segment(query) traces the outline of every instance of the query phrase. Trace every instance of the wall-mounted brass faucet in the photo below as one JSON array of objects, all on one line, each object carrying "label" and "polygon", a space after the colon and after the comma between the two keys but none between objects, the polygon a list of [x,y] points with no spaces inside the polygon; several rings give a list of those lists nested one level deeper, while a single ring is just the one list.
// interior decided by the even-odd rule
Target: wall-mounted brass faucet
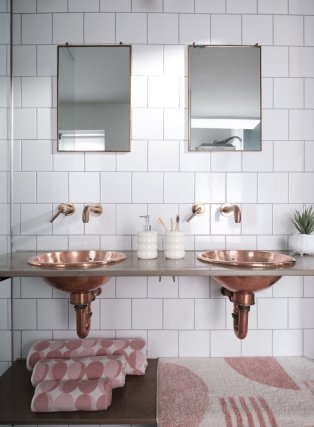
[{"label": "wall-mounted brass faucet", "polygon": [[93,204],[91,205],[87,205],[85,206],[83,211],[82,218],[83,223],[88,223],[89,221],[89,215],[96,216],[98,216],[102,214],[103,210],[101,205],[99,204]]},{"label": "wall-mounted brass faucet", "polygon": [[233,214],[232,213],[234,214],[234,219],[235,223],[240,223],[241,221],[241,210],[239,206],[238,205],[224,204],[222,206],[221,204],[220,211],[221,215],[225,216],[229,216]]},{"label": "wall-mounted brass faucet", "polygon": [[65,215],[66,216],[72,215],[75,211],[75,208],[73,204],[71,203],[63,203],[59,204],[57,213],[51,218],[50,223],[52,223],[61,213]]}]

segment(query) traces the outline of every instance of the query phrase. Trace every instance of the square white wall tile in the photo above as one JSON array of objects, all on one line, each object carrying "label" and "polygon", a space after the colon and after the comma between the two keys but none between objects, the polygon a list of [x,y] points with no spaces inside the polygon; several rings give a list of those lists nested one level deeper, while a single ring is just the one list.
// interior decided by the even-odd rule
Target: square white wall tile
[{"label": "square white wall tile", "polygon": [[295,229],[290,219],[293,218],[295,210],[302,210],[304,205],[298,204],[273,204],[273,234],[292,234]]},{"label": "square white wall tile", "polygon": [[148,107],[153,108],[179,108],[179,87],[180,81],[178,77],[172,76],[166,77],[153,76],[148,78]]},{"label": "square white wall tile", "polygon": [[22,44],[52,44],[52,14],[22,14]]},{"label": "square white wall tile", "polygon": [[[63,235],[70,236],[74,234],[84,234],[84,225],[82,221],[82,217],[83,205],[75,204],[75,212],[70,216],[59,215],[53,223],[53,235]],[[58,208],[58,203],[53,206],[53,212],[56,213]]]},{"label": "square white wall tile", "polygon": [[258,318],[258,329],[287,329],[288,325],[287,310],[288,307],[286,298],[272,298],[274,299],[266,298],[259,298],[257,302],[258,312],[257,310]]},{"label": "square white wall tile", "polygon": [[304,44],[308,46],[313,46],[314,44],[314,28],[313,30],[314,24],[314,17],[312,16],[305,16],[304,19],[304,27],[305,25],[304,32]]},{"label": "square white wall tile", "polygon": [[273,97],[273,83],[274,79],[267,77],[263,78],[262,78],[261,82],[262,96],[262,102],[263,108],[273,108],[273,102],[274,104]]},{"label": "square white wall tile", "polygon": [[15,139],[36,139],[36,109],[32,108],[22,109],[14,109],[13,135]]},{"label": "square white wall tile", "polygon": [[96,172],[87,172],[83,173],[77,172],[69,172],[69,198],[72,202],[83,203],[99,203],[100,197],[100,174]]},{"label": "square white wall tile", "polygon": [[169,76],[188,76],[188,67],[187,50],[185,46],[179,46],[176,45],[172,46],[164,46],[164,75]]},{"label": "square white wall tile", "polygon": [[52,154],[51,141],[39,140],[26,140],[21,143],[22,149],[22,171],[50,171],[52,168]]},{"label": "square white wall tile", "polygon": [[148,44],[178,44],[178,23],[179,19],[177,14],[170,14],[154,13],[148,15]]},{"label": "square white wall tile", "polygon": [[84,155],[85,161],[85,171],[112,171],[116,170],[116,153],[100,153],[96,154],[92,153],[87,153],[87,151]]},{"label": "square white wall tile", "polygon": [[132,11],[135,12],[161,12],[162,10],[162,0],[157,0],[151,3],[146,1],[147,0],[132,0]]},{"label": "square white wall tile", "polygon": [[303,277],[299,276],[283,276],[273,287],[273,294],[274,298],[280,297],[284,298],[293,297],[302,297],[303,295]]},{"label": "square white wall tile", "polygon": [[290,47],[289,52],[289,71],[291,77],[314,77],[314,47]]},{"label": "square white wall tile", "polygon": [[288,77],[289,70],[288,63],[288,47],[266,46],[262,49],[261,69],[262,67],[262,77]]},{"label": "square white wall tile", "polygon": [[37,250],[44,251],[57,251],[64,250],[68,249],[68,237],[66,236],[37,236]]},{"label": "square white wall tile", "polygon": [[193,44],[194,42],[197,44],[210,44],[210,40],[211,34],[210,30],[211,20],[211,16],[206,14],[180,14],[179,35],[179,44]]},{"label": "square white wall tile", "polygon": [[[258,203],[284,203],[288,202],[288,173],[259,173],[258,178]],[[289,200],[291,203],[292,201],[290,198]]]},{"label": "square white wall tile", "polygon": [[37,172],[37,202],[46,203],[61,202],[65,202],[69,199],[68,196],[68,174],[65,172]]},{"label": "square white wall tile", "polygon": [[71,12],[95,12],[99,11],[99,0],[90,0],[87,2],[84,0],[68,0],[68,11]]},{"label": "square white wall tile", "polygon": [[83,171],[84,169],[84,154],[82,153],[67,153],[65,156],[63,152],[59,154],[57,153],[53,155],[53,170],[56,171]]},{"label": "square white wall tile", "polygon": [[132,328],[137,329],[161,329],[162,327],[163,316],[162,301],[161,299],[135,299],[132,303]]},{"label": "square white wall tile", "polygon": [[15,330],[36,329],[37,325],[36,324],[36,299],[15,299],[13,303],[13,326]]},{"label": "square white wall tile", "polygon": [[272,0],[258,0],[258,13],[263,14],[287,14],[288,12],[288,0],[276,0],[275,2]]},{"label": "square white wall tile", "polygon": [[228,172],[241,171],[241,163],[242,153],[238,152],[237,153],[219,152],[212,152],[211,155],[211,170],[214,172]]},{"label": "square white wall tile", "polygon": [[209,203],[223,203],[225,200],[225,174],[221,173],[195,173],[195,200],[202,202]]},{"label": "square white wall tile", "polygon": [[298,108],[302,109],[304,105],[304,83],[303,79],[297,78],[275,78],[274,81],[274,108]]},{"label": "square white wall tile", "polygon": [[84,43],[115,43],[115,15],[107,13],[84,13]]},{"label": "square white wall tile", "polygon": [[289,11],[291,14],[312,15],[314,14],[314,6],[312,1],[310,0],[289,0]]},{"label": "square white wall tile", "polygon": [[178,357],[179,354],[178,351],[179,344],[178,339],[178,331],[162,331],[164,330],[157,331],[151,330],[153,331],[148,331],[148,358],[171,357]]},{"label": "square white wall tile", "polygon": [[192,0],[164,0],[164,12],[177,12],[184,13],[193,12],[194,10],[194,1]]},{"label": "square white wall tile", "polygon": [[179,286],[179,298],[209,298],[209,279],[206,277],[180,277]]},{"label": "square white wall tile", "polygon": [[70,44],[83,43],[83,13],[58,13],[53,15],[53,44],[64,44],[67,42]]},{"label": "square white wall tile", "polygon": [[304,296],[307,297],[314,297],[314,281],[313,277],[304,277]]},{"label": "square white wall tile", "polygon": [[210,153],[206,153],[194,151],[195,152],[189,152],[187,148],[187,141],[180,141],[180,171],[193,171],[197,172],[202,171],[206,172],[210,171],[210,167],[211,155]]},{"label": "square white wall tile", "polygon": [[202,299],[204,300],[195,300],[195,329],[225,329],[225,301],[222,299],[212,299],[208,300]]},{"label": "square white wall tile", "polygon": [[210,357],[237,357],[241,356],[241,341],[235,338],[234,331],[223,330],[225,331],[211,331],[211,352]]},{"label": "square white wall tile", "polygon": [[57,47],[54,45],[37,45],[37,76],[57,76]]},{"label": "square white wall tile", "polygon": [[148,86],[147,77],[145,76],[132,76],[131,79],[131,106],[132,108],[136,108],[147,107],[148,105]]},{"label": "square white wall tile", "polygon": [[38,13],[49,12],[66,12],[67,10],[67,0],[55,0],[52,2],[47,2],[47,0],[37,0],[37,11]]},{"label": "square white wall tile", "polygon": [[289,202],[294,203],[313,203],[313,199],[314,183],[314,173],[289,173]]},{"label": "square white wall tile", "polygon": [[130,12],[131,10],[131,0],[113,0],[115,1],[109,0],[100,0],[100,11],[109,12]]},{"label": "square white wall tile", "polygon": [[68,315],[69,303],[67,298],[65,299],[42,299],[38,300],[37,305],[37,314],[38,318],[37,320],[38,324],[37,329],[68,329]]},{"label": "square white wall tile", "polygon": [[314,312],[312,308],[314,302],[313,298],[289,298],[289,309],[288,313],[289,317],[289,329],[299,329],[304,328],[302,329],[314,328]]},{"label": "square white wall tile", "polygon": [[193,173],[185,172],[165,172],[164,175],[164,203],[189,203],[193,202],[194,198],[194,177]]},{"label": "square white wall tile", "polygon": [[13,201],[16,203],[32,203],[36,202],[36,172],[16,172],[14,175],[14,182]]},{"label": "square white wall tile", "polygon": [[287,45],[291,46],[296,45],[303,45],[303,17],[299,16],[288,16],[281,15],[277,16],[274,16],[274,45]]},{"label": "square white wall tile", "polygon": [[116,277],[116,294],[117,298],[147,298],[147,277],[138,277]]},{"label": "square white wall tile", "polygon": [[262,113],[263,117],[262,131],[263,133],[263,140],[287,140],[289,134],[291,139],[299,139],[291,137],[291,131],[288,135],[288,110],[278,109],[264,109]]},{"label": "square white wall tile", "polygon": [[211,44],[241,44],[241,15],[212,15],[211,20]]},{"label": "square white wall tile", "polygon": [[101,201],[104,203],[129,203],[131,200],[131,173],[127,172],[101,172]]},{"label": "square white wall tile", "polygon": [[149,141],[148,146],[148,171],[179,171],[179,141]]},{"label": "square white wall tile", "polygon": [[268,330],[249,330],[247,337],[242,342],[242,356],[272,356],[272,331]]},{"label": "square white wall tile", "polygon": [[38,139],[57,139],[57,119],[56,115],[57,115],[56,109],[46,108],[37,108],[37,135]]},{"label": "square white wall tile", "polygon": [[[127,299],[115,299],[117,300],[109,299],[103,299],[100,301],[101,317],[101,329],[131,329],[131,300]],[[119,315],[116,314],[119,313]]]},{"label": "square white wall tile", "polygon": [[175,283],[172,277],[161,277],[161,280],[159,280],[159,277],[148,277],[148,298],[178,298],[178,281],[182,279],[175,276]]},{"label": "square white wall tile", "polygon": [[50,220],[52,216],[51,205],[47,204],[23,204],[21,207],[21,234],[28,235],[48,235],[52,234],[52,225],[50,224]]},{"label": "square white wall tile", "polygon": [[132,75],[138,76],[157,75],[163,75],[163,46],[140,45],[132,47]]},{"label": "square white wall tile", "polygon": [[198,13],[225,13],[225,3],[220,0],[195,0],[195,12]]},{"label": "square white wall tile", "polygon": [[116,232],[122,235],[137,234],[143,227],[141,215],[147,215],[147,205],[143,204],[117,204],[117,228]]},{"label": "square white wall tile", "polygon": [[164,109],[164,139],[176,140],[180,140],[187,139],[188,131],[188,109],[178,109],[172,108],[174,109]]},{"label": "square white wall tile", "polygon": [[311,330],[305,330],[304,333],[304,356],[314,359],[314,329],[309,329]]},{"label": "square white wall tile", "polygon": [[254,236],[227,236],[226,239],[226,248],[229,250],[235,250],[242,249],[246,250],[248,249],[255,250],[256,248],[256,237]]},{"label": "square white wall tile", "polygon": [[134,172],[132,175],[132,203],[162,203],[163,199],[163,174],[160,172]]},{"label": "square white wall tile", "polygon": [[152,108],[148,109],[144,108],[134,108],[132,111],[132,139],[145,140],[150,139],[161,140],[163,137],[163,109]]},{"label": "square white wall tile", "polygon": [[179,357],[209,357],[210,351],[210,339],[208,331],[179,331]]},{"label": "square white wall tile", "polygon": [[102,205],[103,211],[101,215],[97,217],[91,216],[89,222],[85,224],[85,234],[100,235],[98,234],[107,235],[111,235],[115,232],[116,226],[116,206],[113,204],[109,204],[105,203],[107,204]]},{"label": "square white wall tile", "polygon": [[244,15],[242,19],[242,26],[243,40],[242,40],[244,44],[253,44],[257,43],[261,45],[269,45],[273,44],[273,23],[271,15]]},{"label": "square white wall tile", "polygon": [[289,110],[289,138],[293,140],[314,140],[314,110]]},{"label": "square white wall tile", "polygon": [[13,2],[12,9],[13,13],[35,13],[36,11],[36,0],[16,0]]},{"label": "square white wall tile", "polygon": [[125,44],[134,44],[147,43],[147,18],[146,14],[142,13],[117,13],[116,16],[116,40]]},{"label": "square white wall tile", "polygon": [[273,250],[277,251],[284,250],[288,250],[288,241],[287,236],[280,235],[278,236],[264,236],[260,235],[262,236],[257,236],[257,249],[260,250]]},{"label": "square white wall tile", "polygon": [[274,141],[274,170],[279,172],[288,171],[286,172],[295,171],[304,171],[304,141]]},{"label": "square white wall tile", "polygon": [[272,206],[269,204],[242,204],[242,231],[244,235],[251,234],[272,234]]},{"label": "square white wall tile", "polygon": [[13,57],[12,60],[13,72],[13,76],[32,76],[36,74],[36,46],[30,46],[12,46],[12,53]]},{"label": "square white wall tile", "polygon": [[226,0],[227,8],[227,13],[242,13],[240,14],[247,13],[256,13],[257,11],[257,0],[237,0],[239,1],[235,2],[232,0]]},{"label": "square white wall tile", "polygon": [[269,171],[273,170],[273,141],[262,141],[262,150],[258,152],[242,152],[242,172],[252,172]]},{"label": "square white wall tile", "polygon": [[233,203],[252,203],[257,202],[257,174],[253,173],[228,173],[227,176],[227,184],[226,188],[227,194],[227,201]]},{"label": "square white wall tile", "polygon": [[170,299],[164,300],[163,323],[163,327],[166,329],[194,329],[194,299]]},{"label": "square white wall tile", "polygon": [[314,79],[305,79],[305,108],[314,108]]}]

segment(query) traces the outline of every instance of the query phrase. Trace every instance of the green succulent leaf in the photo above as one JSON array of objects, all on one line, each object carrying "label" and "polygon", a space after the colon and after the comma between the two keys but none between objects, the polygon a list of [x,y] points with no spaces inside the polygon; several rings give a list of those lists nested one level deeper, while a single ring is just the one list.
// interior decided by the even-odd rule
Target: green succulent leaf
[{"label": "green succulent leaf", "polygon": [[291,220],[294,225],[299,232],[299,233],[304,234],[310,234],[314,232],[314,211],[313,206],[309,206],[311,207],[306,207],[304,208],[302,213],[301,213],[297,210],[295,211],[294,218]]}]

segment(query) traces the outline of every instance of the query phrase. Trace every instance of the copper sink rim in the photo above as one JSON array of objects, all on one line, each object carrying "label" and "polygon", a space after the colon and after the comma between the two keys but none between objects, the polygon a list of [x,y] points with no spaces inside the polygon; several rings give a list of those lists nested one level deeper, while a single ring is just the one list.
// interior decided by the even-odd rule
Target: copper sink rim
[{"label": "copper sink rim", "polygon": [[[88,269],[100,267],[117,263],[126,259],[128,257],[123,252],[103,250],[69,250],[65,251],[53,251],[37,255],[27,260],[28,264],[36,267],[57,269]],[[63,257],[67,258],[67,256],[76,252],[79,256],[77,261],[53,261],[54,258],[59,259]],[[102,255],[101,258],[87,260],[87,257],[91,258],[92,254]],[[80,257],[83,260],[79,260]]]},{"label": "copper sink rim", "polygon": [[[198,255],[197,258],[202,261],[209,263],[223,266],[240,267],[255,269],[261,269],[282,268],[292,266],[295,264],[296,260],[292,257],[288,255],[277,252],[264,251],[248,250],[213,250],[211,251],[205,251]],[[265,258],[265,255],[275,255],[278,260],[272,260],[268,261],[264,259],[262,260],[245,260],[245,256],[249,253],[253,253],[254,257],[260,257]],[[238,256],[239,260],[225,259],[219,259],[219,253],[234,253],[233,257],[234,256]]]}]

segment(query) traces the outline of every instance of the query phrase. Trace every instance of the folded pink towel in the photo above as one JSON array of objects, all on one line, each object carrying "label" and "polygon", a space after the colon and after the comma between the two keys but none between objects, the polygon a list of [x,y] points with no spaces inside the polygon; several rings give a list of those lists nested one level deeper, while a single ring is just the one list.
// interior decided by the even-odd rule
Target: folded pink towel
[{"label": "folded pink towel", "polygon": [[31,410],[34,412],[46,412],[69,411],[90,411],[105,410],[110,406],[112,397],[111,381],[105,377],[100,379],[86,380],[52,381],[44,381],[39,383],[36,387],[34,395],[31,404]]},{"label": "folded pink towel", "polygon": [[107,356],[95,356],[73,359],[43,359],[38,361],[34,367],[31,379],[32,386],[35,386],[42,381],[53,380],[79,380],[105,378],[107,377],[112,383],[112,388],[122,387],[125,383],[126,367],[125,357],[121,355],[114,356],[111,355]]},{"label": "folded pink towel", "polygon": [[35,342],[29,351],[26,363],[27,369],[31,371],[39,360],[44,359],[73,359],[81,357],[94,356],[119,355],[124,355],[126,360],[126,373],[132,375],[144,375],[147,364],[147,348],[145,340],[141,339],[97,339],[88,338],[84,339],[61,340],[45,341]]}]

